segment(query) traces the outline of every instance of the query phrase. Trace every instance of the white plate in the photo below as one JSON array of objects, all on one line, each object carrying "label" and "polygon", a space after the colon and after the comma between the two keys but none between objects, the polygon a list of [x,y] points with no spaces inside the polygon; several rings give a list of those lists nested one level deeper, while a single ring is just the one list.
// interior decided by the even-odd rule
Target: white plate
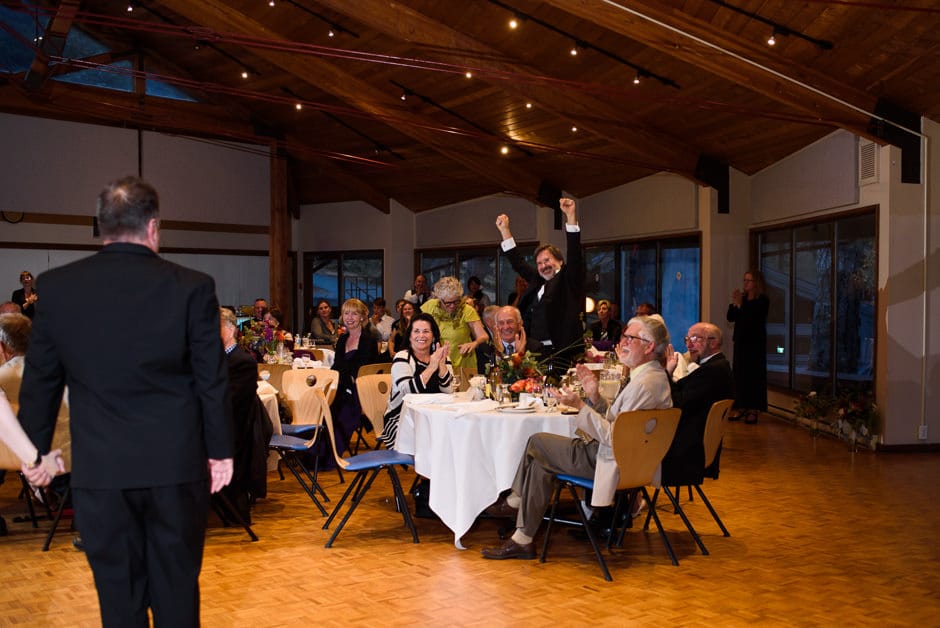
[{"label": "white plate", "polygon": [[510,407],[502,407],[497,409],[501,412],[510,413],[534,413],[536,409],[534,406],[521,407],[514,406]]}]

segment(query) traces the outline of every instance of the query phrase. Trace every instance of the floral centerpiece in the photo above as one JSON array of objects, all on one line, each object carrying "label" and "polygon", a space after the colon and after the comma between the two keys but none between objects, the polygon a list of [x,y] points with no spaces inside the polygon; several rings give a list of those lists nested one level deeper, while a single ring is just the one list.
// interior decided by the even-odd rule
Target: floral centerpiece
[{"label": "floral centerpiece", "polygon": [[870,439],[878,428],[879,418],[879,412],[872,395],[868,392],[862,391],[851,391],[844,393],[835,400],[836,413],[838,417],[837,426],[840,432],[850,441],[854,443],[861,439]]},{"label": "floral centerpiece", "polygon": [[240,345],[254,355],[258,361],[270,362],[275,361],[279,343],[283,343],[288,338],[284,331],[270,326],[262,321],[254,321],[241,332]]},{"label": "floral centerpiece", "polygon": [[833,398],[823,395],[819,395],[815,390],[810,392],[800,397],[800,398],[794,409],[794,413],[797,418],[805,419],[810,422],[811,428],[814,433],[818,430],[818,424],[820,420],[825,420],[829,415],[834,403]]},{"label": "floral centerpiece", "polygon": [[532,392],[536,385],[541,385],[542,379],[542,365],[538,360],[538,354],[534,354],[529,351],[512,354],[496,360],[496,366],[499,370],[502,384],[509,384],[511,394],[516,394],[523,392]]}]

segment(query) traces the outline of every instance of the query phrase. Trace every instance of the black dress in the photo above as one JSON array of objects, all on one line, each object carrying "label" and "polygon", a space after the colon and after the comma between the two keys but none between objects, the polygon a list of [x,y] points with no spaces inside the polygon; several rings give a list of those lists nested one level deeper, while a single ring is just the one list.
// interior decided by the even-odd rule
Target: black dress
[{"label": "black dress", "polygon": [[26,304],[26,299],[25,290],[21,288],[21,289],[14,290],[11,296],[11,301],[20,306],[23,314],[32,319],[35,313],[34,303]]},{"label": "black dress", "polygon": [[736,397],[735,408],[767,411],[766,327],[769,305],[769,299],[763,294],[749,300],[744,296],[741,307],[731,304],[728,309],[727,320],[734,323],[733,340],[733,369]]},{"label": "black dress", "polygon": [[337,451],[341,453],[348,448],[350,438],[359,426],[362,412],[354,380],[358,371],[361,366],[378,362],[379,358],[377,343],[367,330],[363,328],[357,349],[346,351],[346,344],[349,337],[348,332],[340,336],[336,344],[334,361],[332,369],[339,372],[339,376],[337,394],[331,407],[336,435]]}]

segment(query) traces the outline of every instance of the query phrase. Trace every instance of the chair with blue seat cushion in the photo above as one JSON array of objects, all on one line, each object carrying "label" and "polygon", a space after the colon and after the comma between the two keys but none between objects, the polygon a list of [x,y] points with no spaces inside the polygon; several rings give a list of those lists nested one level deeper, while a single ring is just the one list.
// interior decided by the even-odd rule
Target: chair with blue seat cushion
[{"label": "chair with blue seat cushion", "polygon": [[387,472],[391,482],[395,499],[396,508],[402,515],[406,527],[410,530],[414,544],[419,542],[418,534],[405,498],[401,483],[396,470],[397,465],[414,465],[414,457],[394,450],[373,450],[343,459],[336,450],[332,415],[327,408],[325,420],[330,434],[330,442],[336,462],[343,470],[357,473],[323,526],[324,530],[328,529],[347,501],[351,498],[349,508],[324,547],[330,548],[357,507],[372,485],[378,474],[383,469]]},{"label": "chair with blue seat cushion", "polygon": [[[661,462],[669,448],[677,428],[681,411],[674,408],[663,410],[638,410],[621,413],[614,422],[612,433],[612,446],[619,472],[618,491],[640,490],[649,504],[650,514],[657,524],[661,536],[674,565],[679,564],[663,530],[655,507],[646,490],[646,485],[658,485]],[[541,554],[540,561],[545,561],[561,493],[565,486],[569,489],[582,524],[606,580],[612,579],[576,489],[592,490],[594,486],[593,477],[589,478],[562,474],[557,474],[556,485]]]}]

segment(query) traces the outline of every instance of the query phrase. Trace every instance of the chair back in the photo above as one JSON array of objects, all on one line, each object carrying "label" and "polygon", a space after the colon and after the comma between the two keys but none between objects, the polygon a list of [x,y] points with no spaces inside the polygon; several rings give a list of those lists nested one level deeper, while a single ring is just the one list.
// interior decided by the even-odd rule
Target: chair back
[{"label": "chair back", "polygon": [[378,374],[360,375],[357,379],[357,389],[362,411],[372,424],[376,435],[380,435],[384,427],[384,415],[387,409],[391,388],[391,373],[386,373]]},{"label": "chair back", "polygon": [[337,392],[339,377],[339,372],[328,368],[302,369],[308,375],[314,375],[316,378],[316,383],[314,387],[321,389],[328,403],[331,404]]},{"label": "chair back", "polygon": [[[340,469],[345,469],[350,465],[339,453],[336,447],[335,428],[332,414],[328,405],[325,405],[324,410],[324,421],[328,429],[330,445],[335,460]],[[315,393],[322,396],[323,392],[318,389],[314,388]]]},{"label": "chair back", "polygon": [[613,427],[612,442],[614,455],[619,471],[618,489],[634,488],[656,484],[659,467],[673,440],[681,414],[681,409],[676,408],[657,410],[639,410],[624,412],[618,415]]},{"label": "chair back", "polygon": [[268,371],[270,378],[268,379],[268,383],[275,387],[279,392],[283,393],[282,386],[282,376],[284,372],[292,370],[292,366],[283,364],[271,364],[259,363],[257,367],[259,375],[264,371]]},{"label": "chair back", "polygon": [[462,392],[468,390],[470,386],[470,379],[475,376],[479,375],[477,367],[459,367],[460,375],[460,387],[458,392]]},{"label": "chair back", "polygon": [[383,363],[367,364],[360,367],[357,373],[356,378],[358,383],[359,378],[367,375],[378,374],[390,374],[392,364],[390,363]]},{"label": "chair back", "polygon": [[726,421],[734,402],[734,399],[726,399],[715,402],[711,407],[706,422],[704,436],[705,467],[706,469],[713,464],[714,460],[723,437]]},{"label": "chair back", "polygon": [[325,412],[328,412],[328,405],[322,390],[315,387],[307,387],[293,404],[293,423],[299,425],[321,425],[324,421]]},{"label": "chair back", "polygon": [[284,397],[290,401],[296,401],[308,387],[306,381],[312,369],[291,369],[283,372],[281,376],[281,387],[279,390]]}]

